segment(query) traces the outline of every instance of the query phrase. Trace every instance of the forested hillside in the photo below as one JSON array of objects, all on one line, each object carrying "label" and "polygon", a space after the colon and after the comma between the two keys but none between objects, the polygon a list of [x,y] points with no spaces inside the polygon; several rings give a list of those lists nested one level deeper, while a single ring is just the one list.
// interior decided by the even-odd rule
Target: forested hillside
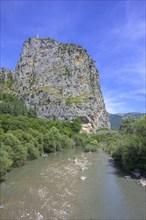
[{"label": "forested hillside", "polygon": [[109,118],[111,126],[111,128],[115,130],[119,130],[120,128],[121,122],[123,118],[128,117],[129,117],[129,116],[134,118],[137,119],[144,115],[144,113],[140,113],[136,112],[134,113],[127,113],[119,114],[121,113],[117,114],[110,114],[109,112]]}]

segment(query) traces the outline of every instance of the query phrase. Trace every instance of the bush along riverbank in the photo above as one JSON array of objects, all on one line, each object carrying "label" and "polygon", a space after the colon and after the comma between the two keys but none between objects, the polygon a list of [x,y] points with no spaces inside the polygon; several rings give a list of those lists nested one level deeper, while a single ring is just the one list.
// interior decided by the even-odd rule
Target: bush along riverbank
[{"label": "bush along riverbank", "polygon": [[120,132],[113,132],[108,130],[102,129],[95,134],[91,133],[90,134],[80,133],[81,123],[79,118],[74,119],[72,122],[68,121],[46,120],[37,117],[35,109],[29,109],[25,106],[24,101],[17,96],[6,94],[1,94],[0,99],[0,109],[1,113],[0,118],[0,141],[1,145],[0,156],[0,163],[1,167],[0,172],[0,181],[4,180],[7,173],[14,167],[22,166],[29,160],[33,160],[38,158],[45,153],[51,153],[75,147],[83,149],[86,152],[91,152],[98,151],[99,148],[102,148],[114,158],[117,164],[133,176],[140,179],[143,185],[145,185],[146,171],[146,115],[137,120],[130,117],[123,119],[120,128]]},{"label": "bush along riverbank", "polygon": [[91,137],[86,134],[80,134],[79,132],[81,128],[81,123],[79,118],[74,119],[72,122],[68,121],[46,120],[37,117],[36,114],[35,109],[28,109],[25,105],[23,99],[15,95],[7,94],[1,94],[0,99],[1,100],[0,105],[0,141],[1,145],[0,156],[0,163],[1,167],[0,172],[0,181],[4,180],[6,175],[13,167],[17,167],[22,166],[29,160],[33,160],[39,158],[44,153],[48,153],[55,152],[70,148],[77,147],[83,148],[86,152],[90,151],[94,151],[98,150],[99,145],[97,141]]},{"label": "bush along riverbank", "polygon": [[[38,118],[33,118],[25,116],[14,116],[6,114],[0,115],[0,122],[1,126],[0,131],[0,142],[1,142],[0,161],[1,167],[0,172],[0,176],[1,180],[3,180],[7,172],[11,170],[14,166],[15,167],[21,166],[25,164],[27,160],[31,160],[36,159],[41,156],[43,152],[48,153],[59,151],[63,149],[71,148],[75,146],[75,142],[78,138],[77,134],[80,129],[80,123],[77,118],[73,122],[61,121],[51,121],[45,120]],[[75,135],[75,141],[73,138]]]},{"label": "bush along riverbank", "polygon": [[[106,152],[110,153],[113,158],[114,158],[116,163],[126,171],[128,172],[130,176],[140,180],[139,181],[144,187],[146,184],[146,116],[143,116],[139,119],[134,119],[130,117],[126,118],[123,119],[121,124],[120,131],[119,133],[115,134],[107,140],[106,145],[104,148]],[[127,177],[128,180],[131,177]]]},{"label": "bush along riverbank", "polygon": [[[8,114],[4,114],[0,116],[0,122],[1,126],[0,131],[0,141],[1,143],[0,160],[1,167],[0,172],[0,179],[1,181],[5,179],[6,173],[10,171],[14,167],[23,166],[29,160],[33,160],[38,158],[45,153],[55,152],[75,147],[79,148],[87,152],[91,152],[98,151],[99,148],[102,148],[114,158],[116,163],[125,170],[133,176],[139,179],[142,185],[145,185],[146,169],[146,139],[145,116],[135,121],[129,125],[129,121],[125,126],[121,125],[120,133],[101,131],[97,132],[97,134],[93,134],[79,133],[81,126],[80,120],[78,118],[71,122],[67,121],[62,121],[44,120],[36,117],[36,118],[21,115],[15,116]],[[125,121],[121,122],[125,124]]]},{"label": "bush along riverbank", "polygon": [[33,118],[21,115],[17,116],[13,116],[8,114],[4,114],[0,116],[0,125],[1,123],[0,132],[0,141],[1,143],[0,160],[1,167],[0,172],[0,179],[1,181],[5,179],[6,173],[10,171],[13,167],[17,167],[22,166],[29,160],[33,160],[38,158],[45,153],[52,153],[60,151],[66,149],[75,148],[73,147],[79,148],[86,152],[95,151],[99,149],[100,145],[100,141],[94,134],[88,135],[85,133],[79,133],[81,126],[80,120],[77,118],[71,122],[67,121],[60,121],[46,120],[39,118]]}]

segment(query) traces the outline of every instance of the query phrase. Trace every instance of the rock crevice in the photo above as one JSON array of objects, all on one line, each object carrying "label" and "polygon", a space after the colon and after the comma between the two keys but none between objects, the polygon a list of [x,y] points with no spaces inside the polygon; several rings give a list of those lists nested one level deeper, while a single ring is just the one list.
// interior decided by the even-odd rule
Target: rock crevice
[{"label": "rock crevice", "polygon": [[[23,46],[21,55],[15,70],[15,81],[12,86],[13,91],[14,90],[24,97],[27,105],[32,107],[35,106],[37,110],[38,115],[44,118],[47,118],[63,120],[65,119],[72,120],[76,117],[84,118],[83,123],[85,128],[90,126],[90,130],[95,131],[100,128],[105,127],[109,128],[110,126],[107,111],[106,113],[103,97],[100,88],[99,75],[94,62],[83,48],[75,44],[63,44],[50,38],[44,39],[32,38],[25,41]],[[86,123],[89,126],[85,126]]]}]

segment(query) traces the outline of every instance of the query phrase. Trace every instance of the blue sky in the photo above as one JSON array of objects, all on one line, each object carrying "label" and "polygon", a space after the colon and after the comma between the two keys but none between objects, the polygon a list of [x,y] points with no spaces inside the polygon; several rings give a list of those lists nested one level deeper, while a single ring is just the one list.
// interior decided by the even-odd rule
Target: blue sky
[{"label": "blue sky", "polygon": [[80,45],[87,50],[90,55],[96,62],[97,69],[99,70],[101,87],[105,102],[107,111],[113,113],[136,112],[145,112],[145,87],[146,81],[145,76],[146,72],[145,69],[146,65],[145,61],[146,57],[145,51],[146,47],[145,43],[146,33],[145,12],[146,8],[145,1],[141,0],[113,1],[106,0],[86,1],[31,1],[27,0],[23,1],[7,1],[1,0],[1,67],[5,67],[9,69],[14,69],[19,58],[24,40],[31,37],[35,37],[38,33],[41,39],[42,38],[50,37],[64,43],[75,43]]}]

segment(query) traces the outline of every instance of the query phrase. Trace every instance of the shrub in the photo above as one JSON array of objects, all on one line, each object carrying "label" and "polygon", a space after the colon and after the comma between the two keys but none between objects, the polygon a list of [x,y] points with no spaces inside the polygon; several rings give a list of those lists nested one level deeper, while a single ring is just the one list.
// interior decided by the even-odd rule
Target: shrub
[{"label": "shrub", "polygon": [[81,128],[81,121],[79,117],[78,117],[74,119],[71,125],[71,129],[75,132],[79,132]]},{"label": "shrub", "polygon": [[0,153],[0,168],[1,166],[0,171],[0,181],[4,180],[4,177],[7,172],[12,165],[13,161],[9,158],[9,156],[8,152],[7,152],[3,150],[1,150]]},{"label": "shrub", "polygon": [[9,159],[11,159],[13,162],[13,151],[11,146],[5,145],[5,144],[1,142],[1,149],[0,150],[4,151],[8,153]]},{"label": "shrub", "polygon": [[57,150],[61,149],[61,144],[60,140],[61,138],[61,134],[60,134],[58,129],[56,127],[52,127],[49,131],[49,132],[44,135],[44,151],[48,153],[57,151]]},{"label": "shrub", "polygon": [[134,130],[133,131],[133,126],[136,119],[132,117],[128,116],[130,117],[126,117],[122,119],[120,127],[120,132],[123,133],[132,134]]},{"label": "shrub", "polygon": [[13,153],[14,151],[13,158],[13,166],[16,167],[23,166],[25,163],[27,159],[27,148],[23,146],[20,144],[14,147],[13,148]]},{"label": "shrub", "polygon": [[85,133],[79,134],[81,133],[78,133],[73,136],[74,143],[75,141],[75,146],[77,146],[84,147],[89,141],[88,135]]},{"label": "shrub", "polygon": [[25,146],[26,149],[27,147],[27,153],[28,151],[27,155],[27,159],[29,160],[33,160],[39,158],[40,153],[38,149],[31,143],[26,143]]},{"label": "shrub", "polygon": [[62,135],[60,139],[61,144],[61,148],[64,149],[68,149],[74,147],[75,144],[73,140],[66,135]]},{"label": "shrub", "polygon": [[[22,146],[20,141],[12,134],[8,133],[5,133],[2,137],[2,139],[1,140],[4,145],[7,146],[7,150],[8,148],[10,152],[11,150],[11,154],[10,155],[13,162],[12,166],[19,166],[24,165],[27,158],[27,149]],[[8,150],[7,151],[8,153]]]},{"label": "shrub", "polygon": [[35,117],[37,116],[36,109],[34,108],[27,108],[22,97],[18,96],[19,95],[5,93],[1,93],[0,96],[0,114],[10,114],[15,116],[22,115],[27,115],[29,117]]},{"label": "shrub", "polygon": [[96,140],[92,140],[91,142],[86,145],[85,146],[84,148],[85,152],[93,152],[98,150],[99,148],[99,144]]},{"label": "shrub", "polygon": [[116,142],[116,146],[112,152],[112,155],[117,163],[123,167],[124,169],[128,171],[133,170],[137,168],[143,170],[143,171],[146,170],[146,147],[141,140],[142,139],[138,136],[134,134],[130,134],[132,135],[122,135],[120,139]]},{"label": "shrub", "polygon": [[114,141],[110,141],[106,147],[104,149],[105,151],[111,154],[113,154],[113,151],[114,153],[116,146],[117,148],[117,142],[113,140]]}]

